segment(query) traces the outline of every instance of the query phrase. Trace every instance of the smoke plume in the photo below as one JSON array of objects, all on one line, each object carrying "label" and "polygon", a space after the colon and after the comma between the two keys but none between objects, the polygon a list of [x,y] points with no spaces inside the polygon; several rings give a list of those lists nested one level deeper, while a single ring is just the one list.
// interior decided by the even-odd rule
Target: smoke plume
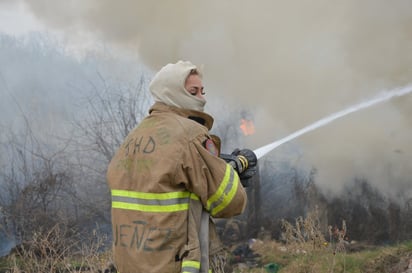
[{"label": "smoke plume", "polygon": [[[205,82],[208,96],[221,98],[231,105],[242,105],[254,111],[256,134],[248,138],[250,148],[257,148],[289,134],[325,116],[375,96],[378,92],[409,84],[412,80],[412,34],[412,2],[403,0],[329,1],[325,0],[283,1],[273,0],[251,1],[236,0],[220,1],[143,1],[79,0],[67,1],[25,0],[25,4],[37,18],[50,27],[65,31],[69,35],[81,31],[137,54],[144,63],[155,70],[169,62],[185,59],[204,66]],[[343,183],[361,177],[368,179],[377,187],[395,194],[407,189],[412,176],[412,95],[407,95],[353,114],[301,137],[288,145],[298,146],[306,162],[318,169],[318,183],[333,191],[342,188]]]}]

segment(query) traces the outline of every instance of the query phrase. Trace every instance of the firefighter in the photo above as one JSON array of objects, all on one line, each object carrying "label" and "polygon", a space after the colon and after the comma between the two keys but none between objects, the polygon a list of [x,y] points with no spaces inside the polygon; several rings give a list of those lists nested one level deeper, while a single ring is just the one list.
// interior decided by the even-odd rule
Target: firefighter
[{"label": "firefighter", "polygon": [[107,176],[112,198],[112,219],[114,260],[119,273],[153,272],[160,273],[189,272],[223,272],[225,253],[217,235],[213,222],[214,217],[228,218],[242,213],[246,207],[247,197],[241,181],[245,181],[256,173],[257,158],[250,149],[238,150],[222,159],[220,155],[219,139],[209,134],[214,119],[203,111],[206,102],[201,72],[191,63],[186,60],[164,66],[154,77],[149,87],[155,101],[149,111],[149,115],[141,121],[139,125],[131,131],[112,159],[108,167]]}]

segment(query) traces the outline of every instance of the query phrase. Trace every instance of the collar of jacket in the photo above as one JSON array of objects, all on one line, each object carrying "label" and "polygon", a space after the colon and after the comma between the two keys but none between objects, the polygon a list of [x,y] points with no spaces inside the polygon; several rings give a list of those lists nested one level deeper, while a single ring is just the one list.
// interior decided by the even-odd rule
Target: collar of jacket
[{"label": "collar of jacket", "polygon": [[149,109],[149,115],[153,112],[171,112],[195,121],[204,126],[209,130],[212,128],[214,120],[211,116],[203,112],[198,111],[194,110],[180,108],[172,106],[167,105],[161,102],[157,102]]}]

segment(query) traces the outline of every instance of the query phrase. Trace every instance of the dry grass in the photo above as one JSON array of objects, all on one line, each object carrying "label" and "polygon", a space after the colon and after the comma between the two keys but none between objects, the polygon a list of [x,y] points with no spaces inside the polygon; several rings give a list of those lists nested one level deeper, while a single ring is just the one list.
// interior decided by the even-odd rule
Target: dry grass
[{"label": "dry grass", "polygon": [[[253,246],[253,250],[260,255],[262,264],[275,263],[281,266],[279,272],[286,273],[305,273],[314,272],[318,273],[323,272],[331,273],[338,272],[346,272],[346,265],[347,255],[345,245],[348,243],[345,241],[346,231],[346,223],[343,221],[341,228],[333,227],[329,227],[329,242],[325,237],[321,229],[317,209],[307,214],[306,218],[300,217],[296,218],[294,224],[282,219],[282,242],[270,241],[258,241]],[[255,268],[245,272],[267,272],[262,268]]]},{"label": "dry grass", "polygon": [[88,239],[84,239],[78,234],[63,225],[56,225],[49,230],[43,231],[38,231],[34,233],[31,240],[20,245],[14,249],[3,264],[2,268],[0,268],[0,272],[15,273],[31,272],[36,273],[57,273],[92,272],[107,272],[111,260],[111,252],[101,252],[106,238],[96,230],[93,231],[93,235]]},{"label": "dry grass", "polygon": [[[251,246],[253,252],[260,255],[259,267],[251,268],[241,264],[234,267],[233,273],[267,273],[264,264],[275,263],[281,267],[278,273],[383,273],[389,272],[394,273],[404,272],[409,262],[412,258],[412,243],[406,243],[397,246],[376,248],[372,249],[365,248],[361,251],[349,252],[350,245],[345,240],[347,230],[346,223],[343,221],[340,227],[328,227],[328,241],[321,232],[316,212],[308,214],[306,218],[298,217],[293,224],[283,221],[283,242],[275,241],[269,239],[257,240]],[[97,229],[89,239],[84,240],[77,234],[61,225],[56,225],[52,229],[42,232],[37,232],[31,241],[27,242],[17,249],[5,260],[0,260],[0,273],[63,273],[85,272],[96,273],[111,272],[108,264],[112,260],[111,252],[100,252],[106,239]]]},{"label": "dry grass", "polygon": [[[286,221],[282,222],[283,229],[282,242],[268,240],[258,241],[253,244],[253,250],[261,256],[261,261],[262,265],[273,263],[280,265],[280,269],[277,273],[389,273],[404,273],[412,259],[412,242],[406,242],[402,244],[391,246],[373,247],[359,243],[351,244],[346,240],[347,228],[346,222],[343,220],[340,226],[329,227],[327,233],[328,239],[327,241],[321,231],[316,211],[308,214],[306,218],[298,217],[293,224]],[[266,273],[265,267],[261,266],[258,268],[245,268],[233,272],[252,273]],[[352,250],[357,248],[357,252]]]}]

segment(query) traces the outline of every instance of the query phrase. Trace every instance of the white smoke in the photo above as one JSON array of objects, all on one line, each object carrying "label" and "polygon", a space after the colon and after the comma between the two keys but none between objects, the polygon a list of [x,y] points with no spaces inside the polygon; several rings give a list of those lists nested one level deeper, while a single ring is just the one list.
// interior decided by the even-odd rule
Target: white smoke
[{"label": "white smoke", "polygon": [[[223,97],[231,104],[243,105],[254,110],[257,133],[250,142],[253,149],[286,136],[295,131],[330,114],[372,97],[381,91],[409,84],[412,79],[412,63],[410,27],[412,23],[412,2],[398,0],[392,1],[378,0],[330,2],[325,0],[305,1],[277,1],[267,0],[255,2],[240,0],[196,2],[187,0],[177,1],[147,1],[75,0],[69,1],[21,0],[40,21],[52,28],[67,32],[68,37],[78,31],[86,32],[92,37],[112,43],[139,56],[148,65],[155,69],[169,62],[184,58],[205,66],[205,80],[208,96]],[[342,188],[342,184],[354,177],[365,177],[383,190],[391,190],[394,194],[406,188],[412,176],[412,148],[411,144],[412,106],[412,96],[405,96],[352,115],[297,139],[293,144],[299,146],[307,162],[318,169],[318,183],[328,189],[335,190]]]}]

